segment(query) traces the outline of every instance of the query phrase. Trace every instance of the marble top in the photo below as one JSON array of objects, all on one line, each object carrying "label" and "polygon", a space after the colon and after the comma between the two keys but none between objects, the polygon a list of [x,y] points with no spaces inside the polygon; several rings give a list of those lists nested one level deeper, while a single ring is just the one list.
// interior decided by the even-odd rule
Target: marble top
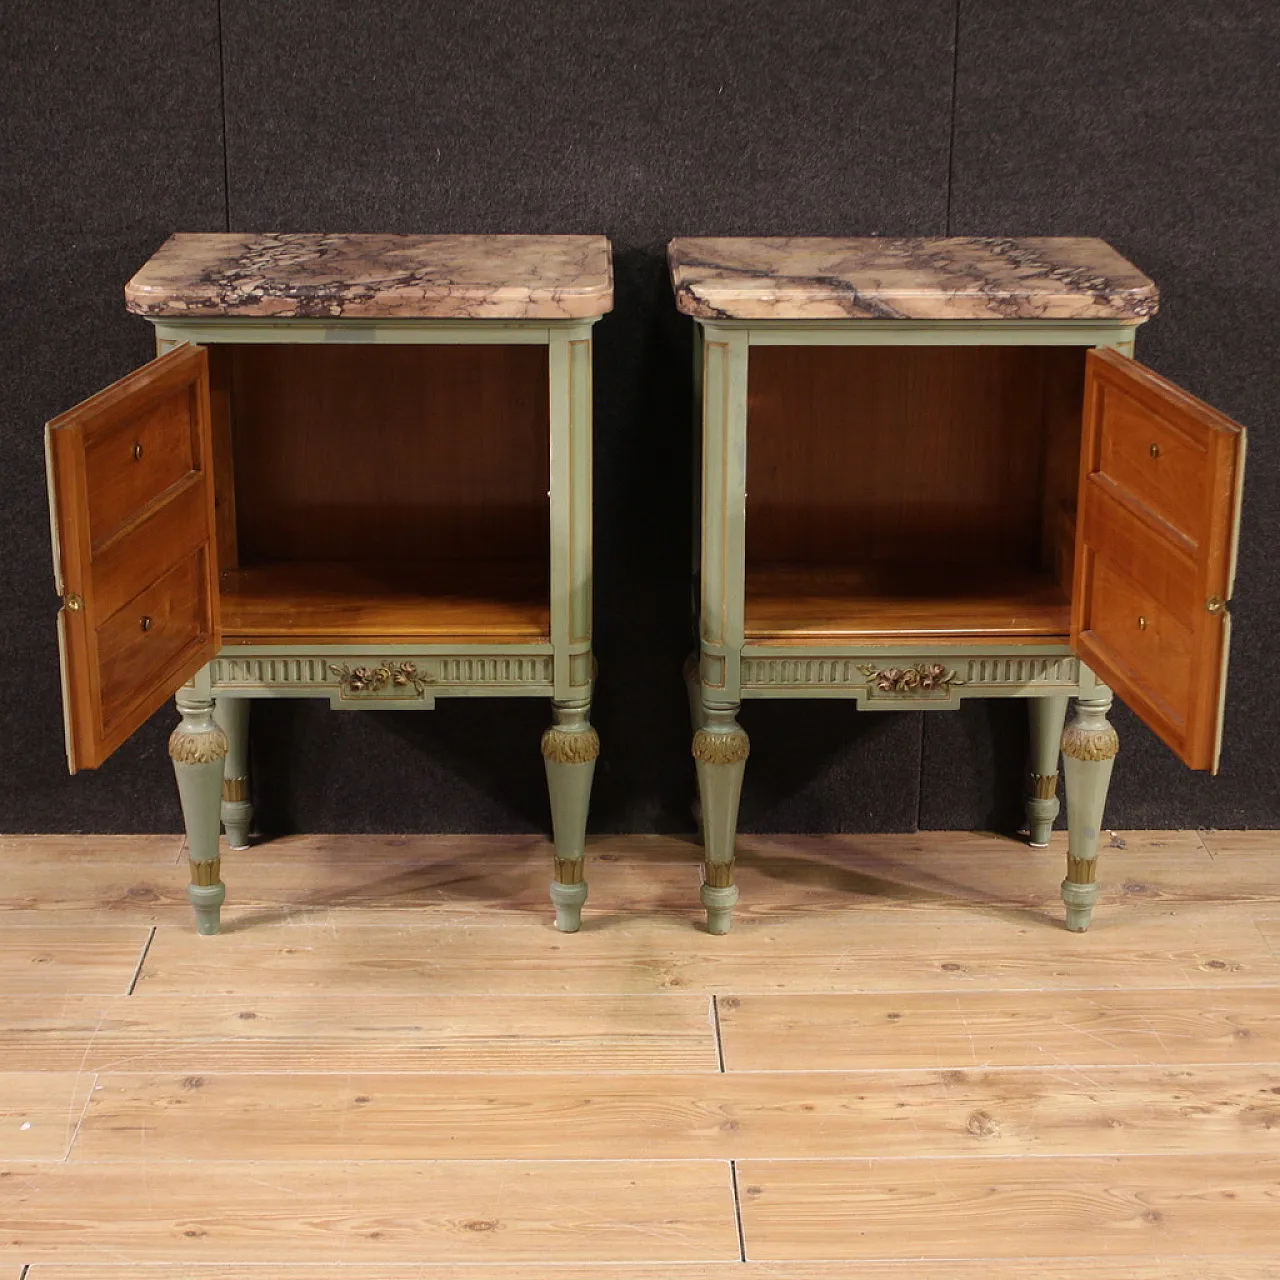
[{"label": "marble top", "polygon": [[1157,311],[1158,292],[1154,283],[1104,241],[1088,238],[888,238],[741,237],[737,238],[678,238],[670,242],[668,253],[677,306],[684,313],[706,319],[818,320],[833,319],[1145,319]]},{"label": "marble top", "polygon": [[127,309],[146,316],[373,318],[575,319],[601,316],[613,307],[613,283],[609,242],[603,236],[569,235],[525,236],[510,235],[264,234],[189,233],[173,235],[126,285]]}]

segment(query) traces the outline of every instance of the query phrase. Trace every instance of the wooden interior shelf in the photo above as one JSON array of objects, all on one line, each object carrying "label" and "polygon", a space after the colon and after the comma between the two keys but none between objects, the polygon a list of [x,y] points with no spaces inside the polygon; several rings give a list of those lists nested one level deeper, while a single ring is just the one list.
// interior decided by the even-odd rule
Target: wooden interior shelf
[{"label": "wooden interior shelf", "polygon": [[409,561],[380,564],[290,562],[258,565],[224,572],[221,577],[222,626],[225,643],[295,643],[303,639],[446,643],[536,643],[549,641],[550,627],[545,564],[484,565]]},{"label": "wooden interior shelf", "polygon": [[1028,641],[1063,641],[1069,628],[1069,595],[1050,573],[1004,565],[981,571],[969,566],[896,563],[832,569],[782,565],[747,567],[744,635],[749,642],[800,642],[809,643],[919,639],[959,639],[982,636]]}]

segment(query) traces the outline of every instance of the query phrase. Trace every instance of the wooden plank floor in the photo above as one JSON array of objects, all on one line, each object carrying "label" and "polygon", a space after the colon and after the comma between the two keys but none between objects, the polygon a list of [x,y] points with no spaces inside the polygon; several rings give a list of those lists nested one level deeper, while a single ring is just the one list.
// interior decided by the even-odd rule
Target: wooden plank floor
[{"label": "wooden plank floor", "polygon": [[743,900],[733,934],[713,939],[698,927],[696,847],[685,839],[602,838],[592,843],[587,927],[573,938],[555,933],[545,899],[549,848],[533,838],[294,838],[223,857],[229,897],[222,937],[196,937],[186,903],[178,838],[2,838],[0,843],[0,1280],[137,1280],[167,1274],[224,1280],[732,1280],[1276,1280],[1280,1250],[1280,836],[1266,832],[1117,834],[1103,856],[1104,893],[1092,931],[1072,936],[1061,928],[1062,843],[1043,853],[985,835],[744,839],[740,863]]}]

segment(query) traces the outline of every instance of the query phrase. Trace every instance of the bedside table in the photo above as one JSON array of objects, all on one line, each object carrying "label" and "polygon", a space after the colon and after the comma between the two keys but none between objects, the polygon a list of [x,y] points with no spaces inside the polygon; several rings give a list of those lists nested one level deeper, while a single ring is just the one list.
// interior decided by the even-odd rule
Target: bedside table
[{"label": "bedside table", "polygon": [[591,236],[174,235],[126,286],[126,306],[153,323],[160,357],[48,424],[47,450],[68,760],[72,771],[98,766],[175,692],[182,719],[170,741],[187,830],[193,903],[200,933],[217,933],[223,899],[218,840],[220,820],[233,847],[245,846],[250,819],[246,717],[253,697],[324,697],[337,709],[430,709],[437,697],[534,696],[551,699],[553,723],[542,738],[556,846],[551,895],[560,929],[577,929],[585,896],[584,836],[598,737],[588,721],[594,676],[591,643],[592,324],[613,305],[609,242]]},{"label": "bedside table", "polygon": [[699,653],[689,672],[705,852],[703,900],[711,933],[727,932],[738,893],[733,876],[737,810],[750,743],[735,717],[742,698],[851,698],[866,709],[945,709],[973,697],[1026,697],[1031,720],[1029,827],[1032,844],[1045,845],[1058,810],[1058,752],[1062,752],[1070,839],[1063,893],[1068,929],[1086,929],[1098,894],[1096,863],[1104,803],[1119,740],[1107,717],[1113,690],[1192,768],[1217,770],[1244,453],[1244,429],[1131,359],[1136,327],[1157,311],[1153,283],[1105,243],[1090,239],[688,238],[671,241],[669,257],[677,306],[694,318],[702,412]]}]

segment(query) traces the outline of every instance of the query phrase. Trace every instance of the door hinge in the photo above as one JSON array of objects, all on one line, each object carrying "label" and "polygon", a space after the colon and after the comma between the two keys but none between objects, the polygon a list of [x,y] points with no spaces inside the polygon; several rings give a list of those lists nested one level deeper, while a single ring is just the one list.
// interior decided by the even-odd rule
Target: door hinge
[{"label": "door hinge", "polygon": [[80,611],[84,603],[79,595],[73,594],[68,594],[63,599],[64,606],[67,610],[74,611]]},{"label": "door hinge", "polygon": [[1225,602],[1223,598],[1215,595],[1208,598],[1205,603],[1206,610],[1211,614],[1219,614],[1223,612],[1225,608]]}]

